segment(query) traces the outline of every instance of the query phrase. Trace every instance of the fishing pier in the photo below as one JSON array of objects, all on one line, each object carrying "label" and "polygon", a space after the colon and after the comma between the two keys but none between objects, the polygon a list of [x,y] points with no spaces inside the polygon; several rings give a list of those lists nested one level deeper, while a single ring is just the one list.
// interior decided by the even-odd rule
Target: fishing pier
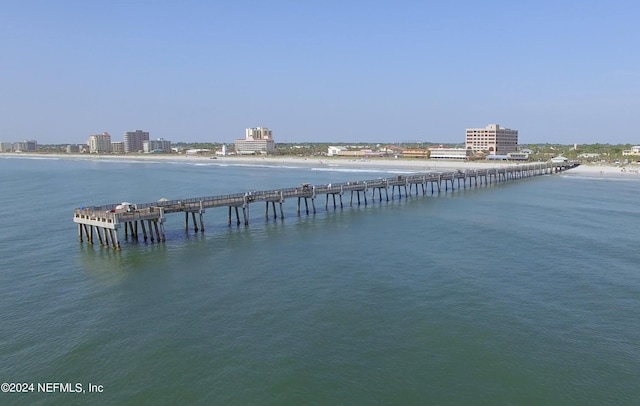
[{"label": "fishing pier", "polygon": [[189,230],[189,217],[195,232],[205,230],[203,216],[207,209],[228,208],[228,224],[249,225],[249,209],[251,205],[265,203],[265,217],[284,218],[283,204],[289,199],[297,199],[297,215],[303,211],[307,214],[317,212],[316,200],[324,195],[324,208],[344,206],[347,196],[349,205],[358,204],[366,205],[370,202],[407,198],[412,195],[441,193],[463,188],[472,188],[559,172],[572,168],[575,164],[546,162],[496,168],[420,173],[368,180],[317,185],[305,183],[295,187],[174,200],[165,200],[149,203],[134,204],[126,202],[99,206],[75,208],[73,220],[78,226],[78,235],[80,242],[87,241],[90,245],[96,241],[105,246],[121,250],[120,232],[125,240],[160,242],[166,241],[164,225],[167,214],[185,213],[185,230]]}]

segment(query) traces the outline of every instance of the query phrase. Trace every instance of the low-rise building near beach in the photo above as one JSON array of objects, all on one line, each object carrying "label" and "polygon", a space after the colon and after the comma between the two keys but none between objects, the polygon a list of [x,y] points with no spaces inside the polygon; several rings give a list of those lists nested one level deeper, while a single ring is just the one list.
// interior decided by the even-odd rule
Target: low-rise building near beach
[{"label": "low-rise building near beach", "polygon": [[80,145],[76,144],[71,144],[66,146],[66,153],[79,153],[80,151]]},{"label": "low-rise building near beach", "polygon": [[439,147],[430,148],[430,159],[453,159],[464,160],[468,159],[474,155],[473,150],[469,148],[453,148]]},{"label": "low-rise building near beach", "polygon": [[430,149],[405,149],[401,151],[401,153],[402,157],[411,158],[429,158],[430,153]]},{"label": "low-rise building near beach", "polygon": [[622,154],[624,155],[622,156],[640,156],[640,146],[634,146],[629,150],[624,150]]}]

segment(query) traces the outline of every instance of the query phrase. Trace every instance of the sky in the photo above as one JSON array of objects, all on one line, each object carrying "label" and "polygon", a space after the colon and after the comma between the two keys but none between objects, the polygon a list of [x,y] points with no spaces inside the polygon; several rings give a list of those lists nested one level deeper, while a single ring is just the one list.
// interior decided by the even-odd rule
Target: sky
[{"label": "sky", "polygon": [[437,1],[341,1],[149,0],[69,1],[0,0],[0,141],[12,142],[35,138],[39,144],[85,143],[89,135],[108,132],[114,141],[121,140],[123,132],[140,129],[173,142],[228,142],[244,137],[245,127],[270,127],[276,143],[329,142],[415,142],[464,143],[465,129],[495,124],[519,130],[519,143],[640,144],[640,2],[635,0]]}]

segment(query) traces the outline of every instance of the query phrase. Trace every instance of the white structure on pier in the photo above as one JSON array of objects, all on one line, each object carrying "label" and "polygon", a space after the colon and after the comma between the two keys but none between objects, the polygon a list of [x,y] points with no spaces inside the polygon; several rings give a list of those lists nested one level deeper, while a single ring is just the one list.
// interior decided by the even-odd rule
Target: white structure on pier
[{"label": "white structure on pier", "polygon": [[466,138],[465,147],[474,151],[479,151],[486,152],[490,155],[505,155],[511,152],[517,152],[518,142],[518,130],[514,130],[502,127],[497,124],[491,124],[483,128],[470,128],[466,129]]},{"label": "white structure on pier", "polygon": [[272,132],[270,129],[262,127],[257,127],[255,128],[246,128],[245,139],[236,139],[235,144],[236,154],[255,154],[257,153],[264,154],[274,153],[275,149],[275,143],[272,136]]}]

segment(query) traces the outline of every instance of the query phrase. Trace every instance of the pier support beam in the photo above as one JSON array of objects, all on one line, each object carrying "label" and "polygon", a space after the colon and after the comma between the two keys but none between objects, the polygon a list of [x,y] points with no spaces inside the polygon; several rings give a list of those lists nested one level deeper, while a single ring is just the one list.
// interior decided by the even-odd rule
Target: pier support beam
[{"label": "pier support beam", "polygon": [[108,229],[103,227],[102,229],[103,233],[104,241],[105,246],[109,247],[110,243],[109,242],[109,238]]},{"label": "pier support beam", "polygon": [[[88,228],[89,226],[88,232],[89,230],[89,236],[88,240],[91,245],[95,244],[94,243],[94,237],[93,239],[94,231],[94,227],[93,225],[89,225]],[[86,224],[85,227],[87,227],[88,226]]]},{"label": "pier support beam", "polygon": [[249,225],[248,212],[248,205],[244,206],[243,205],[242,211],[243,209],[244,225],[247,226]]},{"label": "pier support beam", "polygon": [[121,250],[121,248],[119,240],[118,231],[117,229],[113,229],[112,232],[113,248],[117,250]]},{"label": "pier support beam", "polygon": [[199,231],[196,219],[196,213],[194,212],[192,212],[192,219],[194,227],[194,232],[198,233],[197,232]]},{"label": "pier support beam", "polygon": [[140,220],[140,224],[143,232],[143,237],[145,242],[146,242],[148,238],[147,236],[147,232],[145,227],[144,220]]},{"label": "pier support beam", "polygon": [[[152,224],[152,220],[147,220],[148,227],[149,229],[150,241],[152,242],[156,241],[155,240],[154,232]],[[195,221],[194,222],[195,224]]]},{"label": "pier support beam", "polygon": [[[240,226],[240,213],[238,209],[238,206],[235,206],[236,212],[236,225]],[[231,212],[234,207],[230,206],[229,207],[229,227],[231,227]]]}]

